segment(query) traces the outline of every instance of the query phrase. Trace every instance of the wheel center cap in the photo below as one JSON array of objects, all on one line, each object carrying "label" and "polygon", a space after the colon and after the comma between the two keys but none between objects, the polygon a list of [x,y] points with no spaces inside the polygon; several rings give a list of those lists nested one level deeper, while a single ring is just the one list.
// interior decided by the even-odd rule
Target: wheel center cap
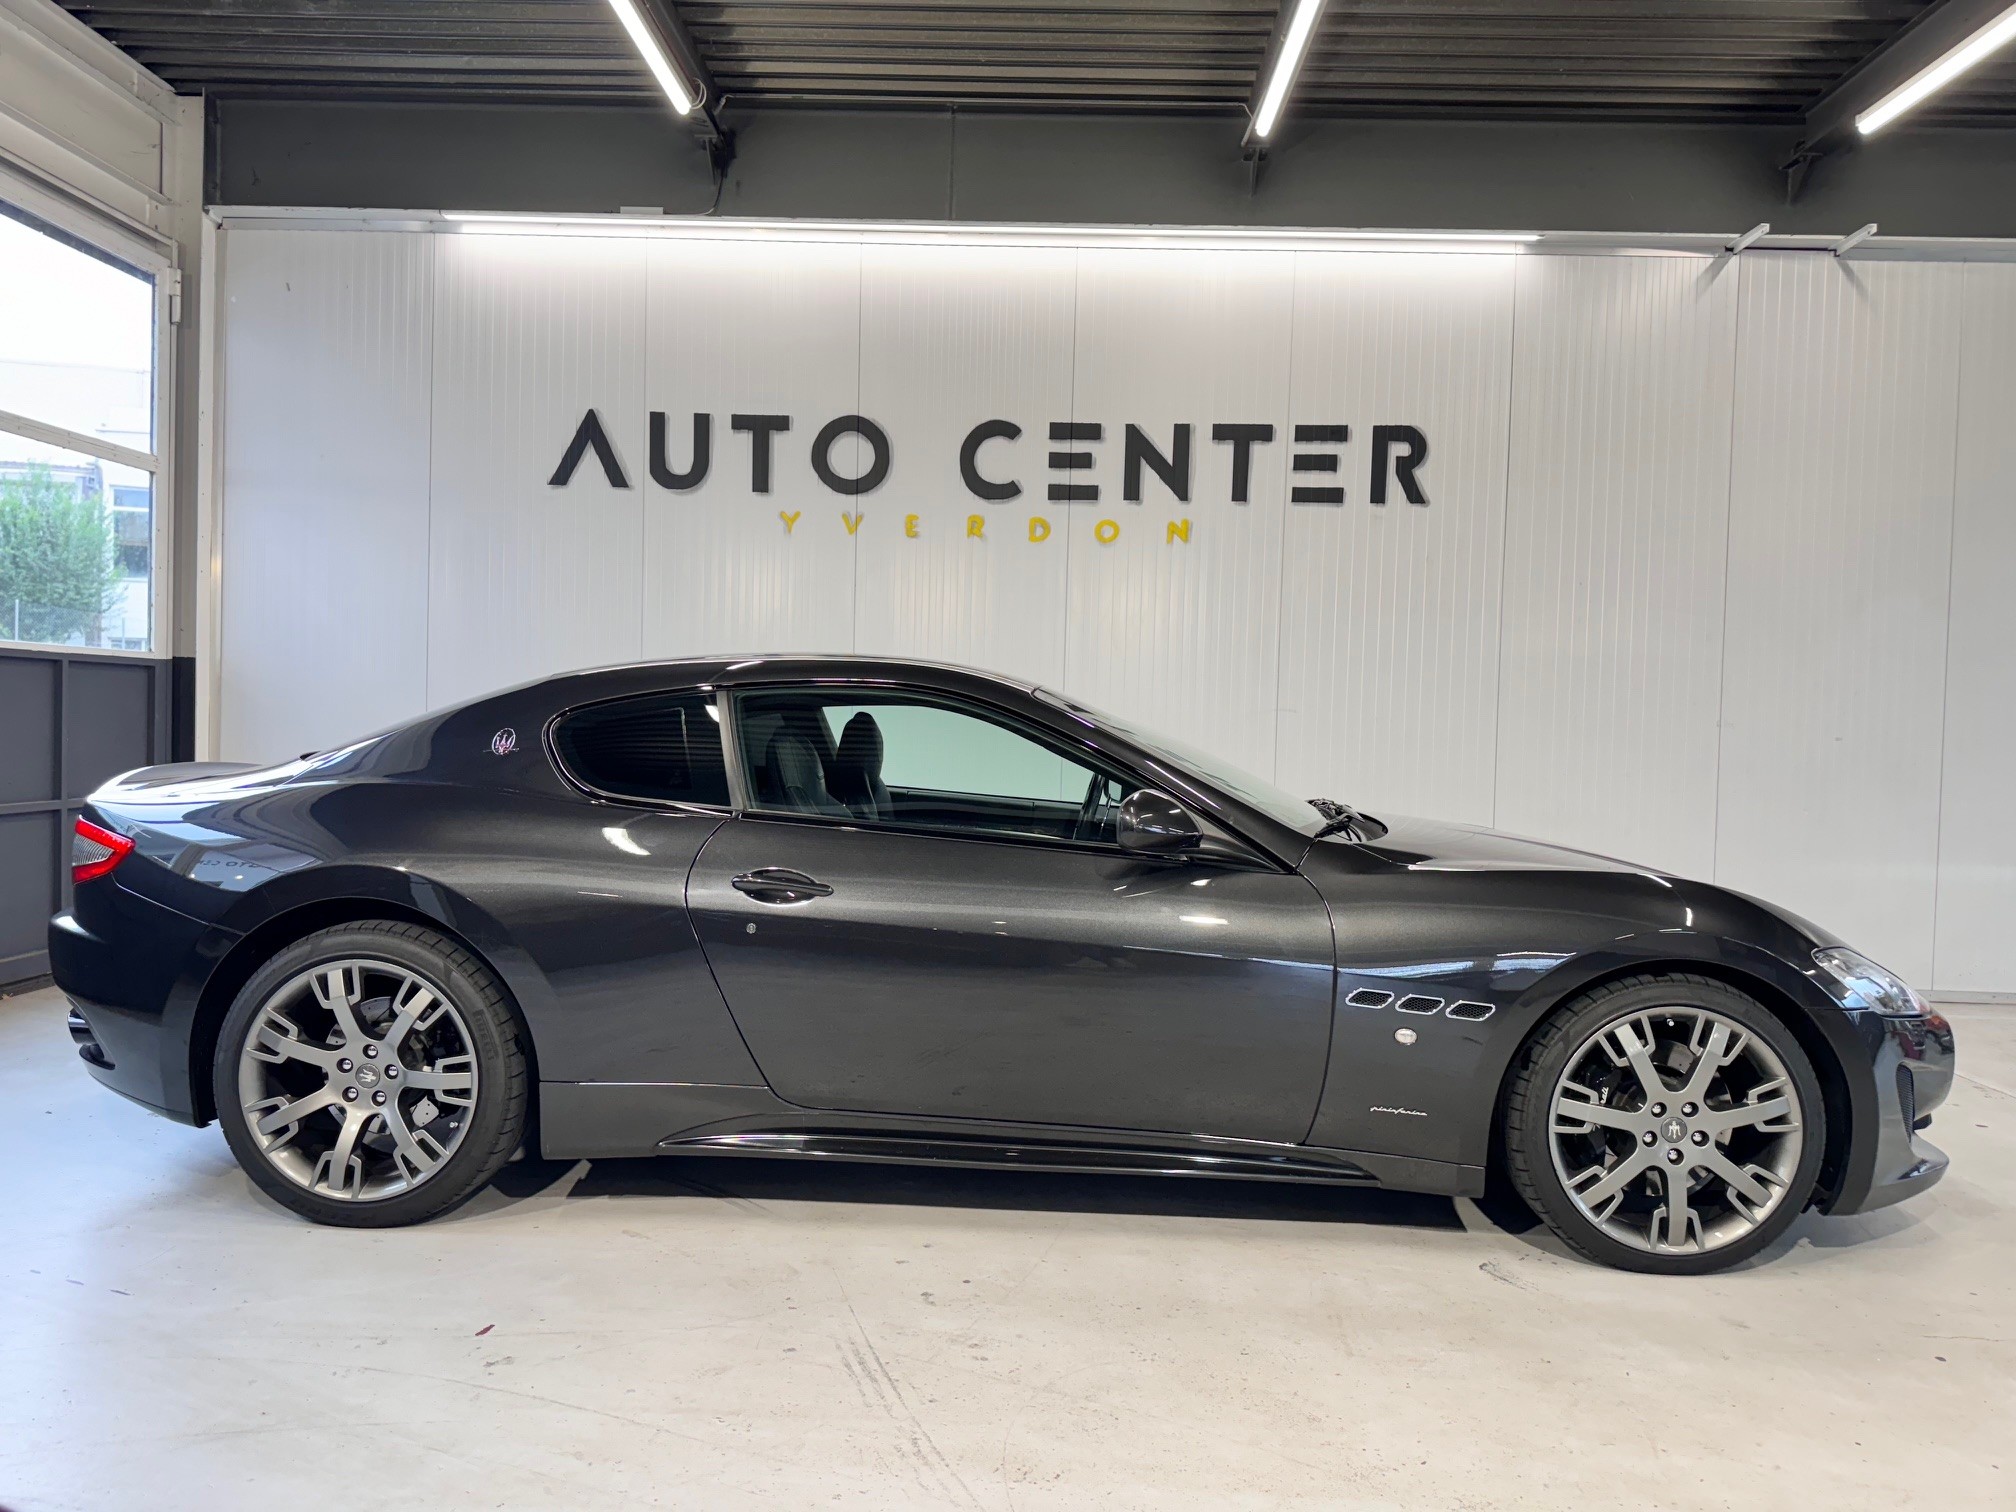
[{"label": "wheel center cap", "polygon": [[1661,1126],[1660,1132],[1668,1143],[1679,1144],[1685,1140],[1689,1131],[1686,1123],[1676,1116],[1666,1120]]},{"label": "wheel center cap", "polygon": [[355,1074],[357,1083],[362,1087],[368,1089],[376,1087],[380,1080],[379,1072],[373,1067],[369,1065],[360,1065]]}]

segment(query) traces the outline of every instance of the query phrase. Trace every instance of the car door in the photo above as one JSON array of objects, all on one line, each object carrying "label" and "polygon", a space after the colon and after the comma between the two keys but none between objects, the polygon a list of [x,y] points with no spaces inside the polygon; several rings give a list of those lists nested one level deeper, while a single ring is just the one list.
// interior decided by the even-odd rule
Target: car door
[{"label": "car door", "polygon": [[1297,1141],[1307,1132],[1321,1091],[1331,1014],[1332,938],[1326,906],[1305,878],[1274,865],[1137,860],[1112,842],[1112,809],[1137,783],[1070,743],[998,710],[949,698],[827,685],[743,691],[735,700],[730,760],[740,758],[748,802],[702,849],[688,882],[689,911],[737,1023],[770,1084],[782,1097],[809,1108]]}]

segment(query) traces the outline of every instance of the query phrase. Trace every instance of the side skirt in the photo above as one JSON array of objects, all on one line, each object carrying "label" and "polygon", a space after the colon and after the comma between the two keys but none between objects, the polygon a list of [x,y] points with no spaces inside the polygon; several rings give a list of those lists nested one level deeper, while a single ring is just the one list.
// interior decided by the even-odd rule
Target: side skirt
[{"label": "side skirt", "polygon": [[807,1159],[1063,1172],[1210,1177],[1363,1186],[1454,1196],[1482,1196],[1483,1168],[1392,1154],[1125,1130],[1081,1129],[814,1111],[784,1102],[766,1088],[683,1084],[541,1083],[540,1121],[542,1154],[558,1159],[680,1155]]}]

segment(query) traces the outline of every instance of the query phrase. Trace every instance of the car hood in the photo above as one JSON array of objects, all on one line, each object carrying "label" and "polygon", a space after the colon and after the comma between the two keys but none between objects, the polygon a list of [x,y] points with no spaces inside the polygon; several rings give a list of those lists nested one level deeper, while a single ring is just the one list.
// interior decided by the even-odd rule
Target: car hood
[{"label": "car hood", "polygon": [[1567,871],[1628,873],[1664,877],[1660,870],[1619,859],[1479,827],[1406,816],[1381,814],[1377,816],[1387,827],[1387,833],[1376,841],[1361,844],[1363,849],[1392,863],[1418,870],[1455,871]]}]

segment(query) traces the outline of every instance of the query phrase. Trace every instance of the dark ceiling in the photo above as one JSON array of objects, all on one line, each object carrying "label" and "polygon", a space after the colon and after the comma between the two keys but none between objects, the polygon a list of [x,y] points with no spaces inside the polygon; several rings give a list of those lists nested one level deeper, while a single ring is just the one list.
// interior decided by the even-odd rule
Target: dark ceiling
[{"label": "dark ceiling", "polygon": [[[1428,119],[1793,123],[1831,85],[1924,9],[1930,0],[1331,0],[1291,106],[1295,113]],[[1234,114],[1248,101],[1278,10],[1273,0],[896,0],[857,5],[815,0],[680,0],[675,7],[726,102]],[[182,91],[242,96],[452,101],[623,102],[655,98],[654,86],[603,0],[66,0],[69,9]],[[2016,55],[1983,66],[1913,118],[1925,124],[2016,124]]]}]

